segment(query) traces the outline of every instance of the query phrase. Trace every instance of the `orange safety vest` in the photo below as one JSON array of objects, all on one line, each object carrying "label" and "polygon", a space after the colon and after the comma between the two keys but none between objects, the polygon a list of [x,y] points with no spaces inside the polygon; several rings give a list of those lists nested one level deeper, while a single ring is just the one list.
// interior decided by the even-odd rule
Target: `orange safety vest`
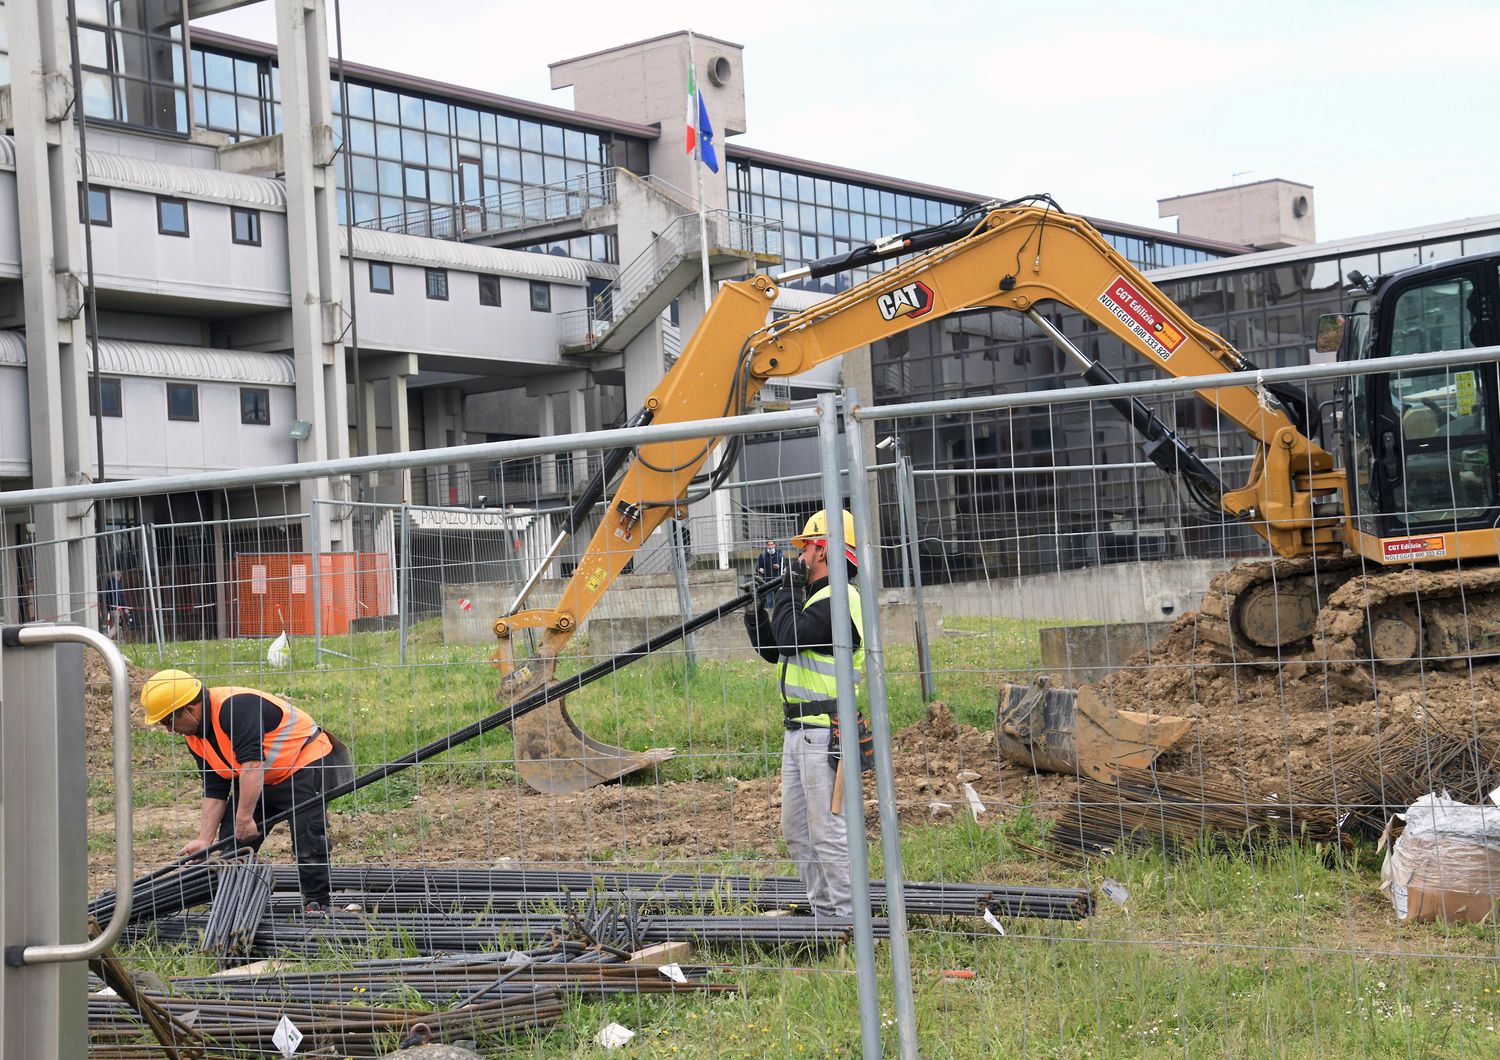
[{"label": "orange safety vest", "polygon": [[331,741],[309,716],[281,698],[253,689],[231,686],[208,689],[208,707],[214,740],[192,734],[184,737],[189,747],[204,760],[215,773],[224,779],[235,780],[242,767],[235,756],[231,740],[222,728],[220,707],[229,697],[247,693],[259,696],[279,707],[283,711],[281,723],[263,736],[263,758],[266,784],[280,784],[302,767],[323,758],[331,749]]}]

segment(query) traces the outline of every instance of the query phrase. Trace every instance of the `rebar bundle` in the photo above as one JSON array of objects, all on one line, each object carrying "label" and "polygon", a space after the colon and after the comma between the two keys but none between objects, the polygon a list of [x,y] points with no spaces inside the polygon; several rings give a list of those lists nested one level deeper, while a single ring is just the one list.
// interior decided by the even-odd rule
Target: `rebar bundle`
[{"label": "rebar bundle", "polygon": [[1307,803],[1295,796],[1285,801],[1260,797],[1245,789],[1210,784],[1199,777],[1178,776],[1137,769],[1122,769],[1114,783],[1079,780],[1075,800],[1058,813],[1048,837],[1051,847],[1104,856],[1120,850],[1172,849],[1208,842],[1227,850],[1278,838],[1306,837],[1315,841],[1340,842],[1338,816],[1326,798]]},{"label": "rebar bundle", "polygon": [[258,861],[252,853],[248,858],[228,860],[217,864],[218,881],[204,928],[201,946],[204,953],[220,957],[248,955],[253,945],[257,929],[270,903],[274,882],[271,865]]},{"label": "rebar bundle", "polygon": [[1401,724],[1386,730],[1359,751],[1334,761],[1333,772],[1338,803],[1350,813],[1345,829],[1357,829],[1372,837],[1380,835],[1392,814],[1403,812],[1422,795],[1447,792],[1455,800],[1481,804],[1500,783],[1500,741],[1485,739],[1473,733],[1452,731],[1429,719]]},{"label": "rebar bundle", "polygon": [[[563,998],[556,988],[533,989],[523,994],[501,996],[470,1006],[442,1011],[405,1007],[374,1007],[361,1003],[324,1001],[306,1002],[291,997],[263,1000],[242,998],[220,1001],[185,996],[151,995],[153,1000],[179,1020],[190,1020],[195,1030],[210,1043],[210,1056],[277,1057],[283,1055],[272,1039],[282,1017],[289,1019],[306,1038],[297,1055],[358,1058],[376,1058],[388,1052],[405,1032],[418,1023],[427,1024],[435,1040],[448,1041],[510,1034],[527,1029],[544,1029],[556,1021],[563,1012]],[[116,998],[89,998],[90,1059],[99,1060],[162,1056],[162,1044],[147,1039],[133,1012]]]},{"label": "rebar bundle", "polygon": [[[383,866],[332,867],[331,878],[336,907],[353,904],[371,912],[446,915],[465,913],[520,913],[563,908],[581,896],[596,894],[642,912],[699,914],[725,908],[750,912],[807,911],[808,899],[802,884],[796,878],[729,875],[523,869],[471,869]],[[998,915],[1080,920],[1093,912],[1093,895],[1085,888],[1022,887],[991,883],[906,881],[904,890],[907,912],[912,915],[979,916],[987,909]],[[212,894],[212,875],[202,866],[188,866],[181,874],[156,878],[138,904],[132,923],[163,918],[206,902]],[[278,894],[296,893],[299,881],[292,867],[274,868],[274,889]],[[885,912],[885,882],[871,882],[872,912]],[[113,894],[104,894],[90,906],[91,915],[103,918],[113,906]],[[278,902],[272,905],[273,913],[291,912],[290,907]]]},{"label": "rebar bundle", "polygon": [[[425,1022],[438,1041],[548,1027],[560,1015],[562,993],[595,996],[624,993],[738,992],[735,984],[711,982],[703,967],[680,968],[681,982],[664,975],[660,966],[628,963],[626,956],[610,946],[568,938],[526,951],[354,962],[335,971],[265,972],[256,975],[181,977],[171,980],[169,992],[146,993],[151,1003],[208,1042],[212,1054],[280,1056],[270,1041],[276,1024],[284,1015],[309,1039],[299,1055],[363,1057],[377,1055],[414,1024]],[[128,1057],[154,1055],[138,1042],[145,1030],[138,1015],[119,998],[98,993],[101,982],[93,981],[89,1005],[91,1057]],[[602,918],[592,928],[608,935]]]}]

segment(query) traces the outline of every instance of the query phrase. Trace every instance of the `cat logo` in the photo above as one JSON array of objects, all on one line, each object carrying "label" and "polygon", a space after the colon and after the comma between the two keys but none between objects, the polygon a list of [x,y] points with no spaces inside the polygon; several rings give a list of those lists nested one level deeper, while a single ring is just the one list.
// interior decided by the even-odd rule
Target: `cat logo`
[{"label": "cat logo", "polygon": [[934,297],[932,289],[920,281],[915,281],[878,297],[877,306],[883,318],[890,322],[900,315],[915,319],[922,317],[929,313],[934,305]]}]

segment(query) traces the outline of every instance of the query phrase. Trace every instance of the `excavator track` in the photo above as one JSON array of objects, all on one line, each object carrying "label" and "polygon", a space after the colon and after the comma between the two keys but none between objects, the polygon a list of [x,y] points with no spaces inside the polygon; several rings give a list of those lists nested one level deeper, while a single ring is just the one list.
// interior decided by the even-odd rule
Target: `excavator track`
[{"label": "excavator track", "polygon": [[1349,668],[1374,665],[1382,671],[1395,672],[1427,663],[1460,668],[1473,659],[1500,655],[1500,567],[1443,568],[1427,567],[1384,568],[1363,563],[1358,557],[1301,557],[1243,563],[1218,576],[1210,585],[1199,608],[1196,627],[1199,636],[1218,645],[1240,662],[1273,666],[1301,660]]},{"label": "excavator track", "polygon": [[1416,668],[1424,663],[1462,670],[1471,660],[1500,655],[1500,566],[1460,568],[1369,568],[1350,578],[1332,594],[1322,612],[1314,646],[1315,658],[1347,666],[1371,666],[1389,672]]},{"label": "excavator track", "polygon": [[1214,579],[1206,591],[1197,613],[1196,629],[1199,636],[1221,647],[1238,661],[1274,665],[1311,654],[1319,627],[1319,612],[1335,591],[1360,569],[1356,557],[1299,557],[1242,562]]}]

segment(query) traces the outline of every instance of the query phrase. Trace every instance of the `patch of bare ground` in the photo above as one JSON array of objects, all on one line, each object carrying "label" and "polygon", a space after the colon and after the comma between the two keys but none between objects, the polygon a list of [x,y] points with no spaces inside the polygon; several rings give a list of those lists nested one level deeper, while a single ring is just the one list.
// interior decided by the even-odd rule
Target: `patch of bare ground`
[{"label": "patch of bare ground", "polygon": [[[404,862],[427,864],[498,865],[509,859],[527,864],[689,867],[741,857],[773,857],[779,845],[780,776],[740,780],[721,778],[654,784],[637,779],[563,796],[540,795],[510,778],[459,784],[444,779],[440,764],[425,771],[412,804],[389,810],[331,813],[330,832],[335,863]],[[1029,799],[1056,800],[1066,789],[1067,777],[1038,777],[1000,760],[992,733],[959,724],[943,704],[934,703],[923,720],[896,734],[893,745],[899,811],[904,823],[934,820],[931,803],[948,804],[939,817],[967,812],[961,775],[978,774],[971,783],[992,814]],[[177,804],[137,808],[137,860],[142,872],[168,862],[196,827],[197,798],[186,798]],[[110,885],[114,861],[108,850],[90,853],[91,880],[96,890]],[[276,860],[291,860],[290,843],[284,826],[274,831],[263,849]],[[873,840],[877,815],[873,772],[865,774],[866,820]],[[109,831],[109,814],[96,814],[90,830]]]}]

